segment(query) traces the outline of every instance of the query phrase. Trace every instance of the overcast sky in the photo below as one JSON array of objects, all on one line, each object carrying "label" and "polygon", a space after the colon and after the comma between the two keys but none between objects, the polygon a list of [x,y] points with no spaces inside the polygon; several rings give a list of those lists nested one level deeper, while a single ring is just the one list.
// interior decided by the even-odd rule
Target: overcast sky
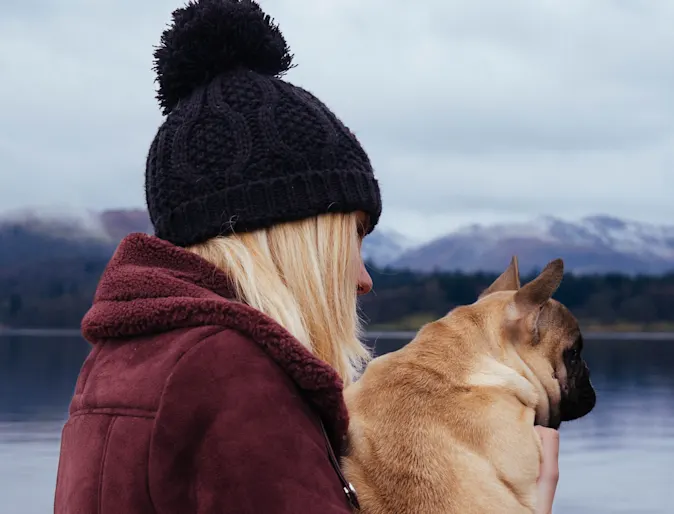
[{"label": "overcast sky", "polygon": [[[370,155],[383,188],[384,212],[381,224],[424,239],[465,223],[524,219],[546,214],[572,219],[596,212],[661,223],[674,222],[674,1],[631,0],[261,0],[262,7],[277,20],[295,56],[296,67],[286,79],[315,93],[356,133]],[[138,207],[144,205],[143,175],[146,153],[162,117],[155,99],[152,52],[173,10],[184,2],[175,0],[0,0],[0,210],[62,205],[78,208]]]}]

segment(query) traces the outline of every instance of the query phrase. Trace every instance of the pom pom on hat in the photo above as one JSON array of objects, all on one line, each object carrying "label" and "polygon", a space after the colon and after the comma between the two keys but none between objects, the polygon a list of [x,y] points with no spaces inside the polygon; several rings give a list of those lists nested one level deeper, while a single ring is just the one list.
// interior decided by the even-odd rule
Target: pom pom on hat
[{"label": "pom pom on hat", "polygon": [[279,77],[292,67],[292,56],[285,40],[277,25],[253,0],[190,0],[186,6],[175,10],[172,15],[173,23],[163,32],[160,45],[154,52],[154,69],[157,75],[158,88],[157,97],[164,114],[170,113],[180,100],[188,96],[197,88],[206,84],[218,75],[240,68],[248,69],[264,75]]}]

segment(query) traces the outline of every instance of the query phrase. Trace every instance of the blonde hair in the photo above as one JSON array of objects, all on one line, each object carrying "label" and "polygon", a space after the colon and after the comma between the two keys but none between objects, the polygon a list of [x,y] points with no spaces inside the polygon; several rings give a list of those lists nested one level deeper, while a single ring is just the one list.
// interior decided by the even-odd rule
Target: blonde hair
[{"label": "blonde hair", "polygon": [[236,289],[237,299],[264,313],[279,323],[315,355],[333,367],[339,374],[346,385],[354,381],[371,358],[370,350],[361,342],[361,323],[357,307],[357,284],[358,266],[353,261],[360,252],[357,228],[359,222],[356,214],[328,214],[299,221],[279,224],[267,229],[215,238],[188,249],[221,269],[231,277]]}]

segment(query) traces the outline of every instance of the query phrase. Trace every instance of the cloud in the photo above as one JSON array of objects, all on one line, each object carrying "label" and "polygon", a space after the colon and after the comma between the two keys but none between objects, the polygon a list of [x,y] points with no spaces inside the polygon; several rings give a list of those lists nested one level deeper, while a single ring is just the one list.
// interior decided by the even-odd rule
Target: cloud
[{"label": "cloud", "polygon": [[[673,3],[605,0],[419,1],[385,0],[262,0],[263,8],[277,19],[296,57],[287,79],[316,93],[357,133],[375,165],[384,192],[384,224],[431,236],[460,221],[531,217],[542,213],[573,217],[598,212],[667,223],[673,217],[674,67]],[[72,203],[96,207],[141,205],[144,200],[143,175],[146,151],[161,119],[154,95],[152,50],[178,2],[163,0],[132,1],[34,0],[22,2],[0,1],[0,67],[4,79],[0,85],[0,158],[4,166],[0,205]]]}]

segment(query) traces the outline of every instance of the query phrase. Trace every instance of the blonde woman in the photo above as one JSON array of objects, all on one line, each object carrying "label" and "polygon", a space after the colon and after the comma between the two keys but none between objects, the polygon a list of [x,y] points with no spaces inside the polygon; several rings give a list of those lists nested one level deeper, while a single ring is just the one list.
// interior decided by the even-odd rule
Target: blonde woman
[{"label": "blonde woman", "polygon": [[[133,234],[124,239],[104,272],[92,306],[82,322],[83,334],[94,346],[81,371],[62,438],[55,502],[55,513],[198,513],[333,514],[351,512],[358,499],[341,473],[338,462],[349,422],[341,391],[355,378],[371,356],[361,343],[356,301],[373,286],[360,256],[361,241],[376,226],[381,210],[380,192],[369,161],[354,135],[313,95],[280,79],[292,60],[280,31],[252,0],[200,0],[177,10],[154,55],[159,85],[158,98],[166,116],[150,148],[146,166],[146,200],[156,235]],[[553,458],[548,482],[554,494],[556,462]]]}]

